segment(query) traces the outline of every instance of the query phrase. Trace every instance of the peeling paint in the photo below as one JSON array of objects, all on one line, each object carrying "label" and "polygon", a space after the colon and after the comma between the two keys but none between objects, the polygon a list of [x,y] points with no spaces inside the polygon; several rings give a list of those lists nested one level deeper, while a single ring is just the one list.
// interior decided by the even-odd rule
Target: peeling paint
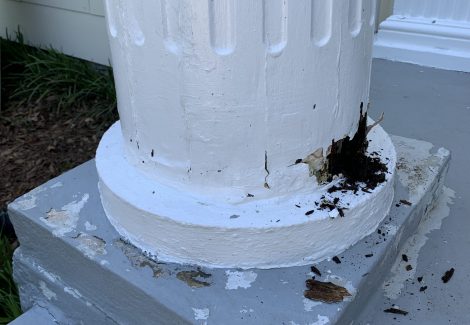
[{"label": "peeling paint", "polygon": [[78,299],[82,298],[82,294],[76,289],[69,287],[64,287],[64,292],[72,296],[77,299]]},{"label": "peeling paint", "polygon": [[52,232],[54,236],[62,236],[69,232],[73,231],[76,228],[79,217],[79,213],[89,199],[89,194],[85,193],[80,201],[74,201],[63,206],[59,211],[52,209],[48,212],[45,217],[41,217],[40,220],[45,223],[49,227],[54,229]]},{"label": "peeling paint", "polygon": [[51,189],[54,188],[62,187],[63,186],[62,182],[58,181],[60,182],[57,182],[50,186]]},{"label": "peeling paint", "polygon": [[48,300],[53,300],[51,299],[57,300],[57,296],[53,291],[49,289],[44,281],[40,281],[39,284],[39,286],[43,294]]},{"label": "peeling paint", "polygon": [[196,271],[182,271],[178,272],[176,277],[180,280],[186,283],[191,287],[196,288],[200,288],[210,286],[210,282],[206,282],[211,276],[211,274],[205,273],[199,269]]},{"label": "peeling paint", "polygon": [[19,210],[26,211],[35,208],[37,205],[37,197],[36,195],[46,190],[46,188],[40,187],[38,187],[25,195],[20,199],[14,202],[13,204],[18,206]]},{"label": "peeling paint", "polygon": [[227,280],[225,288],[228,290],[234,290],[239,288],[243,288],[245,289],[250,288],[252,283],[256,280],[257,276],[256,272],[250,271],[246,271],[242,272],[236,271],[230,271],[228,270],[225,272],[227,276]]},{"label": "peeling paint", "polygon": [[192,309],[194,313],[194,319],[197,320],[207,320],[210,314],[210,310],[207,308],[200,308],[202,309],[196,308],[192,308]]},{"label": "peeling paint", "polygon": [[84,225],[87,232],[88,231],[93,231],[97,230],[97,226],[92,224],[88,221],[86,221]]},{"label": "peeling paint", "polygon": [[[443,219],[447,217],[450,213],[450,209],[449,205],[453,204],[453,200],[455,197],[455,191],[444,186],[442,192],[437,200],[434,208],[425,215],[421,221],[415,234],[407,240],[403,247],[404,247],[395,262],[391,270],[391,276],[383,285],[383,289],[387,298],[394,299],[399,297],[403,288],[404,288],[406,280],[414,278],[416,272],[419,254],[420,250],[425,244],[428,239],[428,234],[434,230],[440,229]],[[402,254],[406,254],[408,261],[406,262],[401,259]],[[413,269],[406,271],[406,265],[412,265]]]},{"label": "peeling paint", "polygon": [[81,233],[73,239],[79,242],[78,249],[84,253],[87,257],[92,258],[98,255],[107,255],[106,246],[106,242],[102,239],[96,236],[90,235],[85,233]]},{"label": "peeling paint", "polygon": [[144,253],[134,246],[120,239],[115,241],[114,245],[120,248],[131,264],[135,268],[141,268],[148,267],[152,270],[154,278],[158,277],[164,273],[158,263],[144,255]]}]

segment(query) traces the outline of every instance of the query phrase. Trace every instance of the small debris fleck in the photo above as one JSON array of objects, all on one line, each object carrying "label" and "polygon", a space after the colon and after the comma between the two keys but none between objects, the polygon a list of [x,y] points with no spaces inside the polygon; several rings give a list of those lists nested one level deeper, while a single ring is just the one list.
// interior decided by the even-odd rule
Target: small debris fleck
[{"label": "small debris fleck", "polygon": [[304,215],[308,216],[314,213],[314,210],[310,210],[304,213],[306,214]]},{"label": "small debris fleck", "polygon": [[369,253],[371,254],[366,254],[365,257],[368,258],[372,257],[373,255],[373,253]]},{"label": "small debris fleck", "polygon": [[247,197],[254,197],[254,195],[249,193],[248,192]]},{"label": "small debris fleck", "polygon": [[230,219],[235,219],[240,217],[240,215],[232,215],[231,214]]},{"label": "small debris fleck", "polygon": [[405,269],[408,271],[410,271],[414,268],[412,266],[408,264]]},{"label": "small debris fleck", "polygon": [[321,277],[321,273],[318,268],[314,267],[316,266],[311,266],[311,271],[317,275]]},{"label": "small debris fleck", "polygon": [[391,308],[385,309],[384,312],[387,313],[398,314],[406,316],[408,313],[408,312],[398,308],[393,307]]},{"label": "small debris fleck", "polygon": [[402,254],[402,259],[404,262],[408,262],[408,258],[406,254]]},{"label": "small debris fleck", "polygon": [[428,287],[427,286],[424,286],[420,287],[420,292],[424,292]]},{"label": "small debris fleck", "polygon": [[297,204],[294,205],[298,208],[301,208],[301,206]]},{"label": "small debris fleck", "polygon": [[451,270],[446,271],[444,275],[441,278],[443,282],[443,283],[447,283],[452,277],[454,273],[455,269],[453,268],[449,269]]},{"label": "small debris fleck", "polygon": [[339,257],[337,256],[335,256],[331,259],[337,264],[341,264],[341,261]]},{"label": "small debris fleck", "polygon": [[417,281],[421,283],[423,279],[423,276],[421,276],[417,278]]},{"label": "small debris fleck", "polygon": [[411,206],[412,204],[412,203],[406,200],[402,199],[399,201],[399,202],[408,206]]}]

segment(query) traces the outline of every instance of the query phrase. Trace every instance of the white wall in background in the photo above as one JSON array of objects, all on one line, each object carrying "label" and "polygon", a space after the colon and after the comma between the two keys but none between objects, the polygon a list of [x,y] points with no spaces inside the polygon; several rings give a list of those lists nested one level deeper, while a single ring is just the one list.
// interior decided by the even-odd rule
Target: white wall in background
[{"label": "white wall in background", "polygon": [[403,0],[395,0],[393,15],[380,24],[379,32],[376,37],[374,49],[374,57],[389,59],[445,69],[470,72],[470,0],[417,0],[413,1]]},{"label": "white wall in background", "polygon": [[0,36],[5,37],[7,29],[12,38],[19,25],[27,43],[32,45],[44,47],[51,46],[67,54],[102,64],[109,64],[110,55],[102,0],[29,0],[25,1],[11,0],[0,0]]}]

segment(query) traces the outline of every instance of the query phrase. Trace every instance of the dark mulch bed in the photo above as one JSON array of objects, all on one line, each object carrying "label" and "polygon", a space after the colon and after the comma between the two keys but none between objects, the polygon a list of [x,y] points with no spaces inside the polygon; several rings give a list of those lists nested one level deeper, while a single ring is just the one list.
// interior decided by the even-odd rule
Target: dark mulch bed
[{"label": "dark mulch bed", "polygon": [[55,104],[45,100],[39,103],[17,106],[15,102],[5,104],[0,114],[0,210],[5,209],[7,203],[54,177],[94,157],[97,145],[103,133],[111,122],[96,121],[86,115],[88,107],[75,107],[55,114],[50,106]]}]

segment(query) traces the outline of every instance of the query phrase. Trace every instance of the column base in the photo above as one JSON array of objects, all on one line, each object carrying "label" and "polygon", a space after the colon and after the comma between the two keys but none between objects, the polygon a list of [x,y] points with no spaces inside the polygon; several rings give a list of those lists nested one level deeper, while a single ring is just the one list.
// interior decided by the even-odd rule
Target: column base
[{"label": "column base", "polygon": [[341,182],[342,178],[335,179],[331,183],[316,189],[307,188],[290,195],[266,199],[258,199],[253,196],[246,202],[235,204],[224,204],[206,197],[185,192],[154,181],[142,174],[125,159],[119,121],[109,129],[103,137],[97,151],[96,160],[101,198],[108,219],[122,237],[157,260],[185,264],[193,264],[217,268],[235,267],[244,269],[251,268],[275,268],[310,264],[337,255],[375,230],[388,212],[393,198],[393,184],[396,160],[395,149],[389,137],[381,127],[373,128],[368,137],[370,141],[368,151],[376,153],[387,167],[386,180],[373,189],[346,190],[330,191],[331,187]]},{"label": "column base", "polygon": [[434,20],[430,18],[408,17],[393,15],[380,24],[379,31],[376,36],[374,44],[373,57],[411,63],[426,66],[452,70],[470,72],[470,23],[459,21],[452,21]]}]

